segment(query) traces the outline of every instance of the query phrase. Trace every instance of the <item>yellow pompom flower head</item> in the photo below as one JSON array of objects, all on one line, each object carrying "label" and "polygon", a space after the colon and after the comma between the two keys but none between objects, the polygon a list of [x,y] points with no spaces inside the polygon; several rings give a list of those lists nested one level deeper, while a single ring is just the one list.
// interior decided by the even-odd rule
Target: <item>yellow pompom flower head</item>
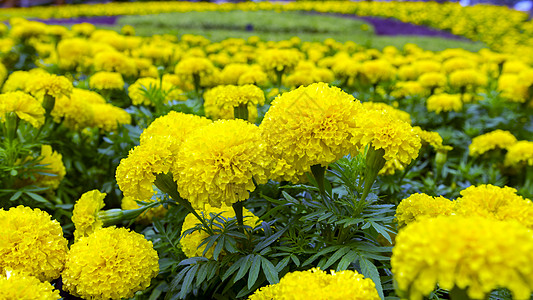
[{"label": "yellow pompom flower head", "polygon": [[472,142],[469,146],[469,155],[476,157],[482,155],[487,152],[492,150],[499,149],[507,149],[518,141],[516,138],[511,132],[498,129],[473,138]]},{"label": "yellow pompom flower head", "polygon": [[52,220],[49,214],[38,209],[32,209],[28,207],[19,206],[11,208],[7,211],[0,209],[0,272],[11,270],[34,276],[43,281],[49,281],[58,278],[64,266],[67,256],[67,241],[63,236],[63,232],[60,225],[56,220]]},{"label": "yellow pompom flower head", "polygon": [[403,298],[417,300],[430,294],[438,284],[440,288],[450,290],[450,299],[484,299],[493,289],[504,288],[510,289],[514,299],[529,299],[533,288],[533,236],[530,230],[517,222],[503,222],[491,218],[452,216],[441,216],[434,218],[428,218],[409,224],[398,233],[391,260],[392,270],[397,287]]},{"label": "yellow pompom flower head", "polygon": [[64,289],[73,295],[87,299],[117,299],[133,297],[135,292],[146,289],[150,285],[151,279],[159,273],[158,253],[153,249],[152,242],[146,240],[144,236],[124,228],[107,227],[96,231],[88,237],[82,238],[71,246],[62,276]]},{"label": "yellow pompom flower head", "polygon": [[276,76],[277,80],[277,88],[281,91],[282,76],[287,73],[292,71],[299,61],[303,59],[303,53],[295,49],[268,49],[259,53],[258,62],[263,68],[266,72],[274,72]]},{"label": "yellow pompom flower head", "polygon": [[[33,97],[31,95],[18,91],[14,92],[10,92],[0,95],[0,121],[5,122],[6,126],[10,126],[10,122],[7,122],[10,113],[14,114],[19,119],[26,121],[36,128],[40,128],[44,123],[44,115],[45,111],[41,104]],[[16,131],[16,125],[13,129]],[[9,133],[12,130],[8,130]]]},{"label": "yellow pompom flower head", "polygon": [[121,73],[100,71],[92,75],[89,80],[89,86],[94,89],[103,90],[112,90],[114,89],[119,90],[124,89],[124,81]]},{"label": "yellow pompom flower head", "polygon": [[454,202],[441,196],[437,197],[430,196],[422,193],[418,193],[412,195],[407,198],[402,200],[397,207],[395,216],[399,226],[404,226],[421,219],[435,217],[443,215],[448,216],[454,213]]},{"label": "yellow pompom flower head", "polygon": [[212,75],[215,72],[216,68],[210,60],[206,58],[198,57],[190,57],[182,60],[176,65],[175,69],[175,73],[181,77],[185,79],[193,82],[197,96],[199,96],[202,83],[202,80],[206,80],[208,76]]},{"label": "yellow pompom flower head", "polygon": [[49,282],[45,281],[43,282],[37,278],[32,276],[21,274],[18,272],[8,271],[4,274],[0,274],[0,299],[29,299],[52,300],[62,299],[59,293],[59,290],[55,290],[53,286]]},{"label": "yellow pompom flower head", "polygon": [[215,119],[240,119],[247,120],[253,123],[257,117],[257,105],[263,105],[265,100],[264,92],[258,87],[254,85],[246,85],[240,86],[229,85],[225,86],[219,86],[205,92],[204,97],[205,100],[204,105],[206,116]]},{"label": "yellow pompom flower head", "polygon": [[356,271],[347,270],[336,272],[332,270],[328,273],[317,268],[304,271],[297,271],[286,274],[279,283],[267,286],[258,290],[247,299],[252,300],[275,300],[279,299],[294,300],[322,299],[337,300],[353,299],[354,300],[379,300],[380,297],[372,280],[363,276]]},{"label": "yellow pompom flower head", "polygon": [[38,99],[42,99],[43,106],[46,112],[46,115],[49,116],[53,109],[55,104],[55,100],[61,96],[70,96],[73,86],[70,80],[65,77],[46,73],[40,73],[29,78],[26,84],[26,91],[34,96]]}]

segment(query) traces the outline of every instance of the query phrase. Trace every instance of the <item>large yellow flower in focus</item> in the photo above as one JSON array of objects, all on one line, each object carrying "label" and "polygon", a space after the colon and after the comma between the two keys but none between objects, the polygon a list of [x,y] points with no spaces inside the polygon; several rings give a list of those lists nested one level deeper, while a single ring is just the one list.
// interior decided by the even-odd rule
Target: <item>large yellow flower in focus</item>
[{"label": "large yellow flower in focus", "polygon": [[5,94],[0,95],[0,120],[5,121],[5,114],[12,112],[16,114],[19,118],[30,123],[33,127],[37,128],[41,127],[44,123],[45,119],[44,115],[45,111],[40,102],[31,96],[25,93],[18,91],[15,92],[9,92]]},{"label": "large yellow flower in focus", "polygon": [[0,208],[0,273],[10,270],[27,274],[37,277],[40,281],[49,281],[59,277],[65,263],[67,255],[67,241],[63,236],[63,232],[60,224],[56,220],[52,220],[49,214],[38,209],[32,209],[28,207],[20,206],[11,208],[6,211]]},{"label": "large yellow flower in focus", "polygon": [[230,206],[234,203],[247,199],[250,192],[255,190],[254,178],[258,184],[266,182],[266,169],[269,162],[266,153],[266,146],[263,142],[258,127],[243,120],[219,120],[210,125],[200,128],[184,141],[172,172],[178,185],[178,191],[182,197],[189,200],[195,209],[203,209],[205,204],[209,204],[214,207],[220,207],[224,205]]},{"label": "large yellow flower in focus", "polygon": [[59,290],[55,290],[53,286],[47,281],[43,282],[36,277],[15,273],[17,272],[8,271],[5,276],[0,273],[0,299],[4,299],[7,300],[12,299],[27,300],[31,299],[48,300],[54,300],[61,299],[59,292]]},{"label": "large yellow flower in focus", "polygon": [[103,227],[103,223],[102,220],[98,219],[97,214],[105,205],[103,200],[107,193],[102,193],[97,190],[92,190],[83,194],[74,206],[72,220],[75,227],[74,236],[76,241],[82,237],[90,235],[95,231]]},{"label": "large yellow flower in focus", "polygon": [[329,86],[325,83],[316,83],[283,94],[275,99],[260,126],[263,137],[275,158],[279,158],[285,163],[301,171],[308,171],[311,166],[319,164],[325,166],[348,154],[354,147],[352,141],[354,129],[358,126],[358,115],[361,109],[360,102],[338,88]]},{"label": "large yellow flower in focus", "polygon": [[363,276],[356,271],[347,270],[336,272],[331,269],[330,274],[317,268],[304,271],[297,271],[286,274],[277,284],[267,286],[262,288],[249,297],[249,300],[276,300],[280,299],[293,300],[325,299],[334,300],[379,300],[380,298],[372,280]]},{"label": "large yellow flower in focus", "polygon": [[513,293],[513,299],[529,299],[533,286],[533,236],[530,230],[516,222],[506,222],[479,217],[441,216],[434,218],[428,218],[409,224],[398,233],[391,260],[392,270],[399,289],[411,293],[405,298],[417,300],[430,294],[438,283],[440,288],[450,290],[455,286],[461,289],[466,289],[468,296],[472,299],[482,299],[495,288],[507,288]]},{"label": "large yellow flower in focus", "polygon": [[441,196],[437,197],[430,196],[422,193],[416,193],[418,194],[413,194],[407,198],[402,200],[397,207],[395,216],[398,223],[401,226],[407,225],[415,221],[430,217],[435,217],[443,215],[451,215],[454,211],[454,202]]}]

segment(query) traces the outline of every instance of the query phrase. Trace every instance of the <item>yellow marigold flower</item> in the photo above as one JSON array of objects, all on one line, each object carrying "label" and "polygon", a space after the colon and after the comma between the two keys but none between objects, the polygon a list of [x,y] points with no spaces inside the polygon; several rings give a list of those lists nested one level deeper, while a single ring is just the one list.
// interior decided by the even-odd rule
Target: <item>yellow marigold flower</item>
[{"label": "yellow marigold flower", "polygon": [[238,84],[239,78],[245,73],[251,70],[251,66],[247,64],[236,63],[233,63],[226,65],[223,69],[220,74],[222,84],[230,85],[234,85]]},{"label": "yellow marigold flower", "polygon": [[413,194],[407,198],[402,200],[397,207],[395,216],[397,221],[400,226],[404,226],[421,219],[429,217],[430,218],[444,215],[445,216],[451,215],[454,211],[454,202],[441,196],[437,197],[430,196],[422,193],[416,193],[418,194]]},{"label": "yellow marigold flower", "polygon": [[467,88],[471,89],[477,87],[482,87],[487,85],[488,81],[486,75],[481,73],[477,70],[473,69],[465,69],[463,70],[459,70],[452,72],[449,76],[449,82],[451,87],[458,88]]},{"label": "yellow marigold flower", "polygon": [[55,151],[53,151],[51,145],[41,145],[41,160],[39,161],[39,165],[44,165],[44,170],[39,170],[53,175],[35,174],[35,178],[38,185],[43,186],[47,186],[53,189],[58,189],[59,184],[66,174],[66,170],[64,165],[62,161],[62,155]]},{"label": "yellow marigold flower", "polygon": [[518,141],[516,138],[511,132],[498,129],[473,138],[472,142],[469,146],[469,156],[478,156],[495,149],[507,149]]},{"label": "yellow marigold flower", "polygon": [[395,108],[394,107],[382,102],[375,102],[369,101],[367,102],[363,102],[362,105],[366,110],[372,110],[385,111],[389,114],[390,114],[392,118],[404,121],[405,122],[410,124],[411,122],[411,118],[409,114],[409,113],[403,111]]},{"label": "yellow marigold flower", "polygon": [[455,200],[455,210],[457,215],[472,216],[478,216],[488,218],[495,218],[499,220],[516,220],[528,227],[533,229],[533,202],[518,195],[516,189],[506,186],[502,188],[488,184],[490,185],[471,186],[460,192],[461,196]]},{"label": "yellow marigold flower", "polygon": [[447,77],[443,74],[439,72],[429,72],[431,73],[426,73],[421,75],[418,79],[418,81],[420,85],[428,89],[433,90],[437,88],[444,87],[447,83]]},{"label": "yellow marigold flower", "polygon": [[302,53],[296,49],[265,49],[267,50],[260,51],[257,60],[259,64],[265,71],[270,72],[268,71],[282,72],[286,73],[292,71],[299,61],[303,59],[303,53]]},{"label": "yellow marigold flower", "polygon": [[67,78],[63,76],[59,76],[52,74],[42,73],[36,76],[29,77],[26,86],[25,91],[31,94],[37,98],[42,99],[46,95],[52,96],[57,99],[62,96],[70,96],[73,88],[72,82]]},{"label": "yellow marigold flower", "polygon": [[[160,218],[164,217],[168,210],[164,206],[160,205],[161,206],[154,207],[147,210],[140,215],[135,219],[136,222],[145,225],[151,224],[154,218]],[[121,208],[125,210],[132,210],[137,209],[142,207],[142,205],[138,204],[133,197],[123,197],[121,204]],[[153,202],[157,200],[148,199],[150,200],[143,200],[143,202]]]},{"label": "yellow marigold flower", "polygon": [[427,131],[418,126],[413,127],[413,128],[415,132],[420,138],[423,145],[427,145],[428,144],[433,147],[436,151],[449,151],[453,149],[453,147],[447,145],[443,145],[443,140],[439,133],[437,132]]},{"label": "yellow marigold flower", "polygon": [[244,73],[239,77],[238,84],[239,85],[253,84],[261,86],[266,85],[268,81],[268,76],[266,73],[259,69],[259,70],[254,69]]},{"label": "yellow marigold flower", "polygon": [[38,209],[31,209],[30,207],[18,206],[7,210],[0,209],[0,271],[12,270],[34,276],[43,281],[50,281],[59,277],[65,263],[67,255],[67,241],[63,236],[63,232],[61,226],[56,220],[52,220],[49,214]]},{"label": "yellow marigold flower", "polygon": [[18,91],[16,90],[24,91],[26,86],[26,83],[29,79],[31,75],[30,72],[24,71],[15,71],[9,75],[2,88],[2,93]]},{"label": "yellow marigold flower", "polygon": [[46,29],[47,25],[41,22],[24,20],[19,19],[17,20],[11,19],[10,22],[12,27],[9,33],[11,37],[16,38],[14,39],[24,40],[28,39],[32,37],[40,36],[46,34]]},{"label": "yellow marigold flower", "polygon": [[150,284],[151,280],[159,273],[158,254],[153,248],[151,241],[146,240],[144,236],[124,228],[109,227],[98,230],[91,235],[81,239],[71,246],[62,276],[65,290],[76,296],[88,299],[117,299],[133,297],[135,292],[146,289]]},{"label": "yellow marigold flower", "polygon": [[395,77],[396,70],[388,61],[379,59],[381,60],[374,60],[366,61],[361,64],[360,74],[371,84],[374,85],[383,82],[391,80]]},{"label": "yellow marigold flower", "polygon": [[347,270],[336,272],[330,269],[330,274],[317,268],[304,271],[295,271],[287,274],[276,284],[264,287],[258,290],[247,299],[252,300],[282,299],[293,300],[318,299],[341,300],[347,299],[360,300],[379,300],[380,298],[372,280],[363,276],[356,271]]},{"label": "yellow marigold flower", "polygon": [[442,112],[456,111],[457,112],[461,110],[463,105],[460,95],[456,94],[447,94],[443,93],[443,94],[432,95],[427,99],[426,104],[428,111],[433,111],[439,114]]},{"label": "yellow marigold flower", "polygon": [[353,136],[352,132],[358,125],[356,116],[362,108],[360,102],[338,88],[329,86],[325,83],[317,83],[301,88],[282,94],[275,99],[260,126],[263,137],[273,154],[298,170],[307,171],[311,166],[319,164],[324,166],[339,159],[350,152],[354,146],[351,140]]},{"label": "yellow marigold flower", "polygon": [[124,54],[120,52],[114,51],[104,51],[97,53],[94,57],[93,65],[95,70],[99,71],[118,72],[124,76],[129,77],[136,76],[138,71],[135,64],[134,60]]},{"label": "yellow marigold flower", "polygon": [[516,222],[505,222],[479,217],[443,216],[434,218],[428,218],[409,224],[398,233],[391,260],[392,270],[399,289],[410,292],[405,298],[417,300],[430,294],[438,283],[440,288],[450,290],[455,286],[461,289],[466,289],[468,296],[472,299],[484,299],[486,295],[496,288],[507,288],[513,293],[513,299],[528,299],[533,289],[533,237],[530,230]]},{"label": "yellow marigold flower", "polygon": [[164,173],[169,172],[170,168],[174,163],[181,147],[182,142],[195,130],[212,122],[208,119],[194,115],[190,115],[179,112],[170,112],[168,115],[160,117],[153,122],[140,136],[140,145],[131,150],[127,158],[122,159],[116,171],[116,176],[117,182],[124,195],[143,200],[151,198],[155,193],[152,186],[155,179],[155,174]]},{"label": "yellow marigold flower", "polygon": [[267,182],[266,171],[269,161],[266,155],[266,146],[262,140],[259,128],[243,120],[237,119],[235,120],[219,120],[207,126],[202,127],[193,133],[182,143],[179,155],[172,172],[177,181],[179,194],[184,198],[189,200],[195,209],[203,209],[205,203],[217,208],[223,205],[230,206],[234,203],[245,200],[249,197],[249,193],[255,190],[254,178],[258,184]]},{"label": "yellow marigold flower", "polygon": [[153,186],[157,174],[170,172],[171,163],[174,158],[170,149],[172,144],[171,139],[167,138],[157,138],[158,143],[153,142],[142,144],[130,150],[128,157],[121,160],[119,165],[116,170],[116,179],[120,189],[125,195],[138,199],[150,199],[155,193]]},{"label": "yellow marigold flower", "polygon": [[475,62],[465,57],[455,57],[447,60],[443,63],[442,68],[443,71],[448,74],[458,70],[470,69],[474,69],[476,66]]},{"label": "yellow marigold flower", "polygon": [[58,63],[61,68],[66,69],[71,69],[77,66],[84,65],[86,61],[89,57],[91,53],[90,46],[91,48],[90,42],[85,39],[81,38],[72,38],[68,39],[63,39],[57,43],[57,49]]},{"label": "yellow marigold flower", "polygon": [[85,23],[74,24],[72,25],[71,30],[75,33],[85,36],[89,36],[94,32],[96,28],[93,24],[84,22]]},{"label": "yellow marigold flower", "polygon": [[218,86],[205,92],[204,95],[204,107],[206,116],[215,120],[220,119],[234,119],[234,107],[237,107],[241,105],[246,105],[248,109],[248,120],[253,123],[254,123],[257,117],[257,105],[264,105],[265,97],[263,90],[254,85],[245,85],[241,86],[227,85],[225,86]]},{"label": "yellow marigold flower", "polygon": [[418,81],[398,81],[395,86],[393,91],[391,92],[391,96],[398,98],[401,98],[409,96],[426,96],[429,92],[426,88],[421,85]]},{"label": "yellow marigold flower", "polygon": [[[181,249],[187,257],[199,257],[203,256],[211,260],[213,257],[214,247],[216,243],[206,252],[205,256],[203,254],[207,244],[200,246],[200,245],[210,234],[202,230],[193,232],[187,235],[183,236],[185,231],[192,228],[201,223],[192,213],[189,213],[184,220],[182,227],[180,243]],[[211,220],[211,214],[218,215],[227,220],[235,218],[235,210],[230,206],[222,205],[220,208],[212,207],[207,203],[204,210],[197,211],[199,215],[207,220]],[[259,218],[245,208],[243,208],[243,224],[252,228],[255,228],[260,222]],[[215,223],[219,224],[221,223],[215,220]]]},{"label": "yellow marigold flower", "polygon": [[74,233],[75,241],[78,241],[82,237],[88,236],[97,230],[102,228],[104,224],[97,216],[97,213],[103,208],[105,204],[103,200],[107,193],[102,193],[97,190],[91,190],[91,191],[84,193],[79,200],[75,203],[73,211],[72,222],[74,223],[75,229]]},{"label": "yellow marigold flower", "polygon": [[214,73],[216,68],[209,59],[204,58],[200,57],[190,57],[182,60],[176,65],[175,70],[176,74],[191,81],[195,80],[194,77],[198,76],[199,80]]},{"label": "yellow marigold flower", "polygon": [[106,89],[110,90],[111,89],[116,89],[120,90],[124,89],[124,82],[121,73],[100,71],[92,75],[89,80],[89,86],[92,88],[101,90]]},{"label": "yellow marigold flower", "polygon": [[524,165],[533,166],[533,141],[518,141],[513,145],[507,148],[508,151],[505,157],[504,164],[507,166],[517,166]]},{"label": "yellow marigold flower", "polygon": [[59,292],[59,290],[55,290],[53,286],[49,282],[45,281],[43,282],[36,277],[24,275],[8,271],[6,276],[0,274],[0,299],[11,299],[28,300],[32,299],[47,300],[56,300],[61,299]]},{"label": "yellow marigold flower", "polygon": [[129,113],[123,109],[119,107],[110,104],[104,103],[106,104],[92,104],[92,108],[94,113],[92,126],[99,128],[105,132],[111,132],[116,131],[118,126],[131,123],[131,117]]},{"label": "yellow marigold flower", "polygon": [[412,64],[416,69],[418,73],[422,75],[423,74],[427,73],[440,72],[441,68],[441,63],[437,61],[433,60],[429,60],[427,59],[425,60],[420,60],[416,61]]},{"label": "yellow marigold flower", "polygon": [[420,139],[411,126],[407,123],[398,119],[393,118],[387,111],[368,110],[356,117],[361,120],[358,127],[353,132],[352,143],[361,148],[371,144],[376,150],[381,149],[385,149],[384,157],[387,161],[398,160],[400,164],[406,165],[416,158],[421,147]]},{"label": "yellow marigold flower", "polygon": [[403,65],[398,69],[397,74],[398,78],[405,81],[413,80],[417,80],[418,76],[419,76],[418,72],[414,66],[412,65]]},{"label": "yellow marigold flower", "polygon": [[17,117],[29,123],[34,127],[37,128],[41,127],[44,123],[45,119],[44,115],[45,111],[40,102],[31,96],[25,93],[18,91],[14,92],[9,92],[5,94],[0,94],[0,120],[3,122],[7,113],[15,113]]},{"label": "yellow marigold flower", "polygon": [[147,97],[144,91],[149,91],[152,89],[161,89],[166,102],[173,100],[187,100],[182,94],[183,92],[175,86],[169,81],[162,80],[162,85],[159,79],[148,77],[144,78],[140,78],[133,84],[128,87],[128,95],[131,99],[134,105],[155,105],[149,97]]}]

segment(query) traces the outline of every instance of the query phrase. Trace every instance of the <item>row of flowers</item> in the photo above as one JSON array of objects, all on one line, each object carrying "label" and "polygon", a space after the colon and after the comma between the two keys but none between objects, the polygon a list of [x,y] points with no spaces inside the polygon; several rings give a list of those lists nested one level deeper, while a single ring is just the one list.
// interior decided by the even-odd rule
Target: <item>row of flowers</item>
[{"label": "row of flowers", "polygon": [[[483,50],[476,54],[455,48],[436,53],[409,44],[404,48],[366,49],[352,42],[303,42],[298,39],[268,43],[256,37],[212,43],[204,37],[185,35],[180,40],[172,36],[137,37],[127,26],[123,35],[82,24],[67,28],[13,18],[3,32],[3,42],[10,50],[2,52],[0,110],[1,134],[0,210],[0,267],[6,274],[0,278],[1,292],[21,292],[11,287],[44,281],[40,288],[58,296],[46,282],[51,281],[55,288],[88,299],[117,299],[135,296],[157,297],[163,293],[178,298],[214,296],[257,299],[304,298],[375,299],[394,296],[416,299],[446,290],[452,299],[482,298],[496,289],[508,288],[516,299],[527,299],[533,288],[530,223],[533,210],[530,199],[533,182],[533,142],[527,140],[531,135],[533,68],[522,56]],[[141,235],[112,225],[131,226],[134,219]]]},{"label": "row of flowers", "polygon": [[520,52],[525,55],[530,52],[533,45],[531,37],[533,30],[533,21],[529,20],[526,13],[515,11],[506,7],[487,5],[480,5],[464,7],[458,3],[412,2],[359,2],[337,1],[302,1],[286,3],[254,2],[214,4],[212,3],[166,2],[150,2],[122,4],[113,3],[97,5],[71,5],[58,9],[50,7],[37,7],[17,9],[6,9],[3,15],[9,17],[18,16],[42,18],[68,18],[84,16],[102,16],[155,14],[173,12],[208,11],[222,11],[239,10],[248,11],[265,10],[288,11],[315,11],[327,13],[333,13],[354,14],[362,16],[375,16],[395,18],[405,22],[429,26],[446,30],[458,35],[462,35],[474,40],[482,41],[494,49],[510,52]]}]

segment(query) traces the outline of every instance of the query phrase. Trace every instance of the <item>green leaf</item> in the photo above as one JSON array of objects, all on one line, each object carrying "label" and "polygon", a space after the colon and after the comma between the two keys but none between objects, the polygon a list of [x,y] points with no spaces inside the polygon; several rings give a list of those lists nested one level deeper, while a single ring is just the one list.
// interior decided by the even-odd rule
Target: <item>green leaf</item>
[{"label": "green leaf", "polygon": [[34,200],[38,202],[44,203],[48,203],[48,201],[43,197],[39,195],[32,192],[25,192],[25,194],[32,198]]},{"label": "green leaf", "polygon": [[167,285],[167,283],[166,282],[162,282],[156,286],[153,290],[148,300],[155,300],[159,299],[160,296]]},{"label": "green leaf", "polygon": [[285,228],[269,237],[257,244],[254,248],[253,252],[258,252],[262,249],[268,246],[278,239],[288,230],[289,226],[286,226]]},{"label": "green leaf", "polygon": [[245,260],[244,264],[243,264],[234,278],[233,281],[236,282],[242,278],[243,278],[246,273],[250,268],[252,264],[252,256],[254,255],[247,255],[246,257],[240,258]]},{"label": "green leaf", "polygon": [[199,268],[199,264],[194,264],[191,268],[187,273],[183,281],[183,282],[179,296],[181,298],[185,298],[186,296],[192,288],[192,284],[195,276]]},{"label": "green leaf", "polygon": [[300,261],[296,255],[291,254],[290,256],[296,266],[300,266]]},{"label": "green leaf", "polygon": [[224,274],[222,277],[222,281],[224,281],[228,278],[241,267],[241,265],[245,263],[245,261],[246,257],[243,257],[238,260],[231,266],[228,269]]},{"label": "green leaf", "polygon": [[13,195],[9,200],[12,201],[17,200],[22,195],[22,191],[18,190],[20,191],[18,191],[14,194]]},{"label": "green leaf", "polygon": [[281,270],[287,266],[291,257],[290,256],[286,256],[286,257],[279,261],[276,266],[276,270],[279,272],[281,272]]},{"label": "green leaf", "polygon": [[343,256],[352,249],[349,247],[344,247],[339,249],[327,260],[327,261],[324,265],[320,266],[319,264],[319,266],[323,271],[332,265]]},{"label": "green leaf", "polygon": [[257,280],[259,274],[261,262],[261,256],[257,255],[254,255],[254,257],[250,270],[248,278],[248,284],[247,284],[249,289],[254,285]]},{"label": "green leaf", "polygon": [[266,277],[270,284],[275,284],[279,282],[278,271],[277,271],[275,266],[267,259],[263,257],[261,257],[261,263],[263,271]]},{"label": "green leaf", "polygon": [[311,263],[317,259],[319,257],[330,252],[332,252],[341,248],[346,247],[342,245],[334,245],[336,246],[331,246],[324,249],[315,254],[303,262],[302,266],[305,266]]},{"label": "green leaf", "polygon": [[223,248],[225,242],[225,238],[226,237],[222,236],[217,240],[217,243],[214,250],[213,254],[213,258],[214,260],[218,260],[218,258]]},{"label": "green leaf", "polygon": [[207,277],[207,273],[209,265],[208,263],[204,263],[200,264],[200,267],[197,274],[197,280],[196,278],[197,283],[201,283],[204,282],[205,278]]},{"label": "green leaf", "polygon": [[337,267],[336,271],[340,271],[345,270],[349,267],[349,265],[358,259],[359,255],[356,251],[352,250],[350,251],[344,255],[338,264]]},{"label": "green leaf", "polygon": [[361,271],[365,277],[370,278],[374,281],[375,285],[376,288],[381,299],[384,300],[384,295],[379,273],[377,267],[369,260],[362,256],[360,256],[360,263]]}]

